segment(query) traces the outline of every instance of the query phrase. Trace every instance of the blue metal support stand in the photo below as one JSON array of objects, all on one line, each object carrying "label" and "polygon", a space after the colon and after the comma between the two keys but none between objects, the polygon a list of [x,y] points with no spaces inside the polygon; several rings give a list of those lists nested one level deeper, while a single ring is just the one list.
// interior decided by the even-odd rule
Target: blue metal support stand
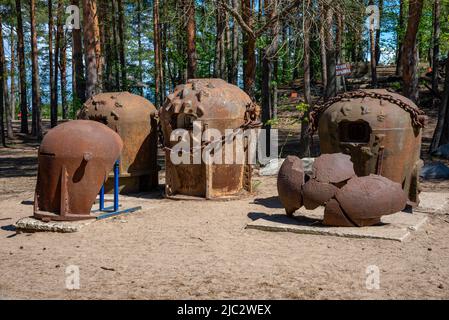
[{"label": "blue metal support stand", "polygon": [[123,210],[119,210],[120,206],[119,201],[119,171],[120,163],[121,162],[117,161],[114,166],[114,200],[113,207],[109,207],[105,208],[105,188],[103,184],[99,194],[99,210],[93,212],[105,212],[99,215],[96,219],[99,220],[105,219],[111,217],[116,216],[127,213],[132,213],[142,209],[142,207],[140,206],[132,208],[125,209]]}]

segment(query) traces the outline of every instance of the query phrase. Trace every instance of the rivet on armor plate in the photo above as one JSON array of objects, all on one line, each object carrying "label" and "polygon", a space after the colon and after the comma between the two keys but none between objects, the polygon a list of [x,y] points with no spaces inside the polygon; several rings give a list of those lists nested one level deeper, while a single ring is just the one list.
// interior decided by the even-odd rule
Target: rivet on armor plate
[{"label": "rivet on armor plate", "polygon": [[190,94],[190,90],[187,88],[185,88],[182,92],[180,97],[182,98],[180,99],[184,99]]},{"label": "rivet on armor plate", "polygon": [[343,112],[343,115],[347,116],[352,109],[352,107],[350,106],[345,105],[345,107],[344,105],[341,109],[342,114]]},{"label": "rivet on armor plate", "polygon": [[363,115],[369,114],[370,112],[370,110],[368,106],[361,106],[362,114]]}]

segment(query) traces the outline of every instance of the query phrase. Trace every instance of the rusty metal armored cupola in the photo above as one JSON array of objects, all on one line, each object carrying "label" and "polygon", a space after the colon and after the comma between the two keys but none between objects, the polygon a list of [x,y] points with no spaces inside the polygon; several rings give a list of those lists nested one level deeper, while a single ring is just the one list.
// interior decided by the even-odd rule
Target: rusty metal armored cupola
[{"label": "rusty metal armored cupola", "polygon": [[34,217],[47,221],[54,220],[66,221],[92,219],[91,208],[101,187],[119,156],[123,146],[120,136],[103,124],[94,121],[74,120],[60,125],[50,130],[45,136],[40,146],[38,158],[39,164],[34,206]]},{"label": "rusty metal armored cupola", "polygon": [[191,79],[185,84],[176,87],[173,93],[168,96],[160,111],[160,118],[166,151],[166,196],[171,198],[190,197],[195,197],[211,199],[236,196],[245,191],[251,191],[251,164],[216,164],[208,165],[204,163],[198,164],[174,164],[170,158],[171,148],[177,143],[170,140],[172,132],[177,129],[185,129],[191,132],[195,121],[200,122],[203,130],[212,128],[217,130],[225,137],[225,131],[254,126],[258,126],[259,108],[255,105],[247,94],[237,87],[220,79]]},{"label": "rusty metal armored cupola", "polygon": [[[100,122],[106,125],[119,134],[123,141],[124,145],[122,153],[120,157],[120,192],[124,194],[148,191],[158,186],[157,143],[157,128],[156,109],[152,103],[143,97],[126,92],[113,92],[111,93],[102,93],[95,96],[88,100],[83,106],[79,113],[78,118],[92,120]],[[112,190],[112,179],[109,179],[106,185],[106,191]]]},{"label": "rusty metal armored cupola", "polygon": [[381,175],[401,185],[408,196],[411,204],[417,204],[419,200],[419,173],[422,163],[420,159],[421,141],[421,132],[425,119],[424,113],[410,100],[396,93],[381,89],[377,90],[361,90],[342,94],[313,110],[311,114],[311,125],[312,131],[319,130],[321,154],[342,152],[351,155],[351,160],[354,164],[354,170],[358,176]]}]

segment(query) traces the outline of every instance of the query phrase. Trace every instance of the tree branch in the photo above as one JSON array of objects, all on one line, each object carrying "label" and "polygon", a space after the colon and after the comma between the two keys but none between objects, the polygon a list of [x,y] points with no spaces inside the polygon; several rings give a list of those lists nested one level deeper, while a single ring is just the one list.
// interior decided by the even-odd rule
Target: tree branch
[{"label": "tree branch", "polygon": [[257,37],[253,30],[247,25],[242,17],[235,9],[230,6],[223,0],[219,0],[220,5],[226,9],[237,21],[238,23],[245,32],[246,32],[254,41]]},{"label": "tree branch", "polygon": [[298,7],[300,3],[303,0],[295,0],[295,1],[283,10],[276,15],[271,18],[260,28],[254,33],[256,38],[257,38],[263,34],[266,30],[283,17],[289,12]]}]

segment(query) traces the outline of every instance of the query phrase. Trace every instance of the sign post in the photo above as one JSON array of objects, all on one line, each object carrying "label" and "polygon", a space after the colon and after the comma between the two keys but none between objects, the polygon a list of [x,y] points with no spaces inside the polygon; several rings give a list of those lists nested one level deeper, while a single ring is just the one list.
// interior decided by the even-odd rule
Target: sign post
[{"label": "sign post", "polygon": [[337,76],[341,77],[343,85],[344,90],[346,93],[346,89],[345,76],[351,74],[351,65],[348,63],[341,63],[336,65],[336,76]]}]

